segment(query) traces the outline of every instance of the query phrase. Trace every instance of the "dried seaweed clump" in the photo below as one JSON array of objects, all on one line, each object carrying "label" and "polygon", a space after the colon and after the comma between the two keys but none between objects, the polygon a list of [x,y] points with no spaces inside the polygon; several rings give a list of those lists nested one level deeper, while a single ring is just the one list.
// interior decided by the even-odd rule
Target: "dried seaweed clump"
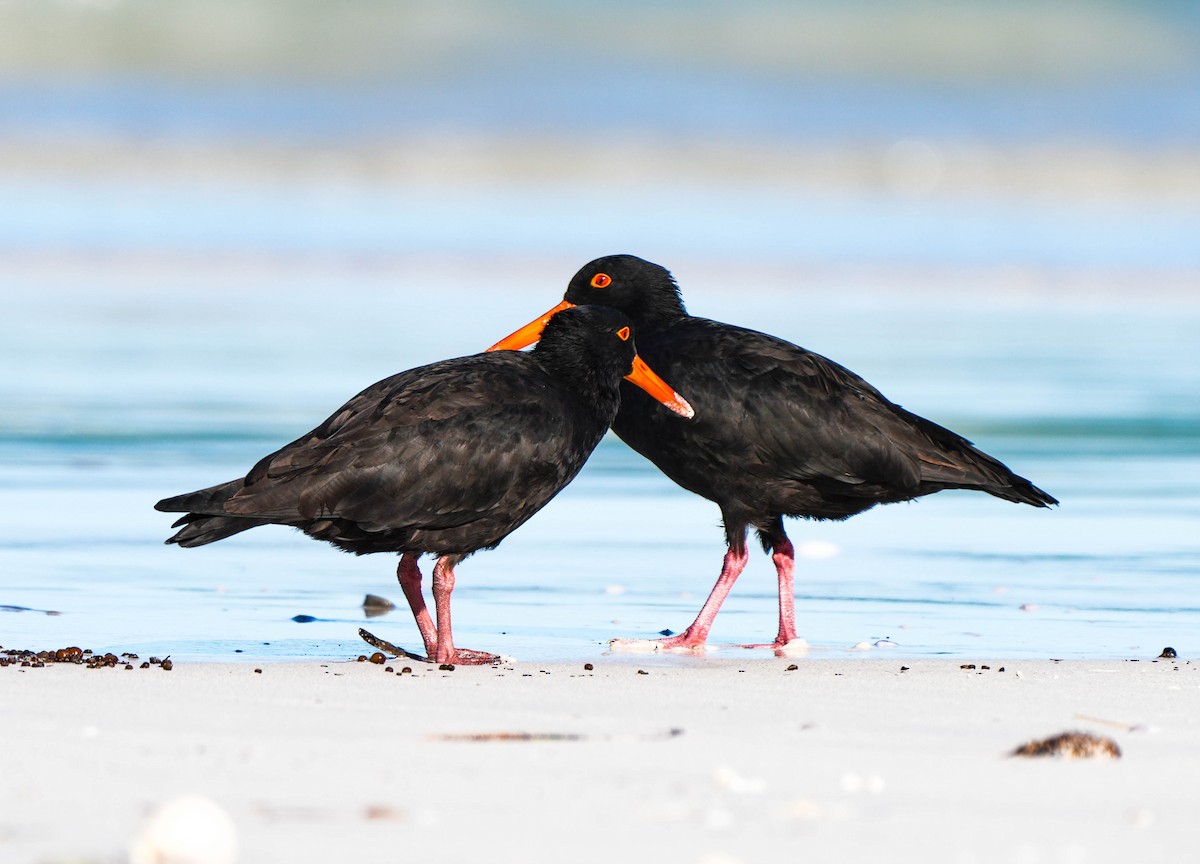
[{"label": "dried seaweed clump", "polygon": [[1052,756],[1070,759],[1101,758],[1117,759],[1121,757],[1120,747],[1111,739],[1084,732],[1070,731],[1046,739],[1029,741],[1014,750],[1011,756],[1034,757]]},{"label": "dried seaweed clump", "polygon": [[[73,646],[54,650],[35,651],[28,649],[0,649],[0,667],[13,666],[28,668],[40,668],[54,664],[69,664],[82,665],[89,669],[122,667],[126,669],[134,669],[133,662],[139,659],[137,654],[124,653],[119,656],[111,653],[98,654],[90,650]],[[139,668],[145,669],[157,666],[169,672],[174,667],[169,657],[162,659],[151,657],[148,662],[142,662]]]}]

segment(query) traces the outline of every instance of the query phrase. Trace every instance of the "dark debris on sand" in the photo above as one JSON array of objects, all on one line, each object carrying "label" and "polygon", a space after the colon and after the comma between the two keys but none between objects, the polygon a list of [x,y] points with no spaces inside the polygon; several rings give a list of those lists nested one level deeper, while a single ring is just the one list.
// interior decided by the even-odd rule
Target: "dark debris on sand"
[{"label": "dark debris on sand", "polygon": [[1110,738],[1099,736],[1084,732],[1073,731],[1063,733],[1046,739],[1029,741],[1012,751],[1011,756],[1033,757],[1053,756],[1070,759],[1099,758],[1119,759],[1122,755],[1119,746]]},{"label": "dark debris on sand", "polygon": [[[72,646],[53,650],[35,651],[31,649],[10,649],[0,648],[0,667],[43,668],[48,665],[61,664],[82,665],[89,669],[122,667],[127,670],[135,669],[133,661],[140,659],[135,653],[123,653],[119,656],[110,652],[99,654],[87,649]],[[146,662],[140,663],[139,668],[147,669],[156,666],[166,671],[173,670],[173,664],[169,656],[162,659],[153,656]]]}]

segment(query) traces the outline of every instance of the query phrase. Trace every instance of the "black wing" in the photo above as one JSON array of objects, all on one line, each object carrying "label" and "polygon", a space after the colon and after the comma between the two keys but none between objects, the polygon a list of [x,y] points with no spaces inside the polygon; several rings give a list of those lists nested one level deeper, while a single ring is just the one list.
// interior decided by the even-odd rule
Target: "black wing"
[{"label": "black wing", "polygon": [[246,477],[245,485],[225,503],[225,512],[289,523],[329,518],[349,520],[368,532],[385,532],[411,528],[436,529],[464,525],[506,509],[525,519],[557,493],[578,471],[591,448],[577,460],[563,457],[572,436],[570,415],[552,381],[524,355],[508,352],[456,359],[401,373],[368,388],[310,433],[260,461]]},{"label": "black wing", "polygon": [[[697,413],[692,424],[673,423],[623,390],[630,407],[636,406],[646,433],[635,446],[685,487],[719,501],[715,477],[734,487],[769,486],[793,481],[825,490],[829,496],[896,501],[949,487],[979,488],[1015,500],[1043,504],[1052,500],[959,436],[894,404],[861,377],[829,359],[767,334],[697,318],[686,318],[638,342],[645,360],[693,404]],[[628,425],[619,417],[615,428],[625,438]],[[670,471],[659,459],[675,460]]]}]

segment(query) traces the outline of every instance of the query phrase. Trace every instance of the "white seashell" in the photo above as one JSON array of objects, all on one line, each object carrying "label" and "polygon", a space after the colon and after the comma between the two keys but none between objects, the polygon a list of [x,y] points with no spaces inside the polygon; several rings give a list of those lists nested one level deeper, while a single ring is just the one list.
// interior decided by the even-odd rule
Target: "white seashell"
[{"label": "white seashell", "polygon": [[154,812],[130,848],[130,864],[234,864],[237,856],[237,837],[234,823],[226,811],[209,799],[201,796],[186,796],[167,802]]}]

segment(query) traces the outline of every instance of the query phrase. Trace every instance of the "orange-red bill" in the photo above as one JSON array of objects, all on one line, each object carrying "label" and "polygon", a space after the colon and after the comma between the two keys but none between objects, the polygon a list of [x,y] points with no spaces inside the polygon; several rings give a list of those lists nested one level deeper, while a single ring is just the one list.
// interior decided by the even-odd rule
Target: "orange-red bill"
[{"label": "orange-red bill", "polygon": [[639,357],[635,355],[633,363],[633,371],[625,379],[638,386],[670,410],[683,417],[690,419],[694,417],[694,410],[690,404],[662,379]]},{"label": "orange-red bill", "polygon": [[552,316],[558,312],[576,305],[564,300],[548,311],[490,347],[486,351],[505,350],[519,350],[539,340],[542,331]]},{"label": "orange-red bill", "polygon": [[[687,401],[662,379],[639,357],[635,355],[633,365],[633,371],[624,378],[642,389],[674,413],[689,419],[694,417],[694,410]],[[564,300],[548,311],[490,347],[486,351],[507,350],[520,350],[537,341],[547,323],[554,314],[576,305]]]}]

